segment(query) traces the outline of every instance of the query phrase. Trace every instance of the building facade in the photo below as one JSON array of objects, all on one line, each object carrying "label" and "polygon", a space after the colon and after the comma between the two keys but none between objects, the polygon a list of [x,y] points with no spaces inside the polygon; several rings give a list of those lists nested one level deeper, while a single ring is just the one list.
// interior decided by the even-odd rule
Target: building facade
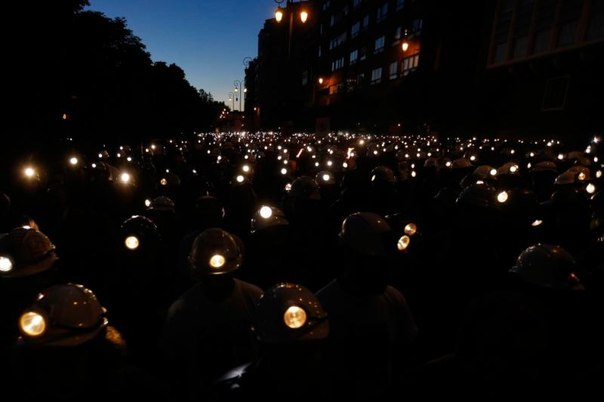
[{"label": "building facade", "polygon": [[461,2],[446,0],[319,0],[287,4],[307,7],[311,12],[308,25],[294,24],[293,41],[283,26],[269,19],[260,33],[256,75],[257,102],[266,119],[259,118],[261,126],[274,121],[288,121],[299,129],[316,128],[317,122],[331,130],[394,132],[415,132],[436,131],[464,134],[513,133],[561,131],[575,127],[584,131],[596,129],[602,125],[597,98],[602,89],[604,0],[473,0]]}]

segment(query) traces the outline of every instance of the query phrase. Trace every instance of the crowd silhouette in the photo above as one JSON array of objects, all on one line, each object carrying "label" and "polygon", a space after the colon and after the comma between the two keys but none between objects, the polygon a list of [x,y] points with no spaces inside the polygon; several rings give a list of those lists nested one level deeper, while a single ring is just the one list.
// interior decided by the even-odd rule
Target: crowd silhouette
[{"label": "crowd silhouette", "polygon": [[271,400],[343,397],[350,400],[421,399],[461,396],[484,400],[533,395],[541,397],[602,395],[602,332],[604,240],[601,147],[596,136],[580,151],[554,140],[468,139],[413,136],[279,134],[261,133],[203,133],[187,139],[157,140],[148,143],[87,146],[90,150],[55,146],[3,157],[0,187],[0,332],[3,378],[17,401],[94,399],[131,395],[174,401],[224,401],[260,396]]}]

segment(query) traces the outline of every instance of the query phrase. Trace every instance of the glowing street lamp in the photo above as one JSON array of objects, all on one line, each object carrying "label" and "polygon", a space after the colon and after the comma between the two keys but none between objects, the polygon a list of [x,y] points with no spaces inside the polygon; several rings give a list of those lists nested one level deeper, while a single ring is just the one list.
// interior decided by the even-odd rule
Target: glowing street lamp
[{"label": "glowing street lamp", "polygon": [[405,52],[409,49],[410,45],[408,35],[407,29],[406,31],[405,29],[401,44],[401,48],[403,52]]},{"label": "glowing street lamp", "polygon": [[287,11],[289,17],[288,36],[288,57],[291,53],[291,49],[292,33],[294,21],[294,15],[297,14],[299,20],[302,24],[306,23],[309,17],[309,13],[302,2],[297,2],[296,6],[292,5],[295,3],[293,0],[287,0],[286,4],[285,8],[281,7],[281,6],[286,0],[273,0],[278,4],[277,8],[275,12],[275,19],[277,23],[281,23]]},{"label": "glowing street lamp", "polygon": [[241,112],[241,99],[243,95],[244,90],[243,89],[243,82],[239,80],[235,80],[234,83],[234,88],[235,96],[238,97],[239,101],[239,109]]}]

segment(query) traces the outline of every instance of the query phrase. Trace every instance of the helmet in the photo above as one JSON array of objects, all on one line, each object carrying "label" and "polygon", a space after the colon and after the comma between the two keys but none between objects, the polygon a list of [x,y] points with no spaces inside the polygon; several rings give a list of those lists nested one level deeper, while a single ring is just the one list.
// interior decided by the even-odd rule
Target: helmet
[{"label": "helmet", "polygon": [[369,256],[386,256],[387,254],[384,236],[391,232],[391,227],[384,218],[377,214],[372,212],[356,212],[346,217],[343,222],[340,230],[339,237],[341,244],[359,254]]},{"label": "helmet", "polygon": [[479,179],[483,180],[491,178],[496,175],[497,171],[492,166],[488,165],[480,165],[474,169],[473,174]]},{"label": "helmet", "polygon": [[383,165],[374,167],[371,172],[371,182],[374,183],[378,182],[379,183],[396,183],[396,178],[391,168]]},{"label": "helmet", "polygon": [[50,269],[59,258],[55,252],[56,247],[43,233],[35,229],[28,227],[18,227],[13,229],[5,236],[0,240],[0,277],[19,277],[33,275]]},{"label": "helmet", "polygon": [[536,244],[525,249],[519,256],[514,266],[509,271],[519,277],[525,282],[543,287],[556,290],[584,290],[583,286],[576,272],[576,262],[573,256],[560,246],[544,244]]},{"label": "helmet", "polygon": [[575,183],[577,178],[577,174],[569,170],[566,170],[555,178],[554,184],[558,186],[568,185],[573,184]]},{"label": "helmet", "polygon": [[298,342],[323,339],[327,337],[329,332],[329,325],[326,314],[316,296],[309,290],[301,285],[290,283],[280,283],[272,287],[263,294],[257,303],[254,320],[254,329],[260,342],[268,344]]},{"label": "helmet", "polygon": [[547,160],[543,160],[543,161],[538,162],[533,166],[532,171],[535,172],[550,172],[557,173],[558,169],[556,163],[552,161]]},{"label": "helmet", "polygon": [[454,160],[453,160],[451,164],[451,168],[454,169],[468,169],[472,167],[473,166],[470,160],[466,158],[458,158]]},{"label": "helmet", "polygon": [[321,199],[320,188],[316,181],[312,177],[308,176],[300,176],[293,181],[290,189],[288,195],[295,198],[304,198],[317,200]]},{"label": "helmet", "polygon": [[92,291],[79,284],[68,283],[51,286],[39,293],[33,305],[21,314],[18,324],[21,333],[20,342],[53,346],[76,346],[94,338],[108,325],[108,321],[105,317],[105,310],[101,305]]},{"label": "helmet", "polygon": [[576,180],[581,181],[585,181],[590,179],[591,173],[589,168],[585,166],[579,165],[575,165],[566,170],[576,175]]},{"label": "helmet", "polygon": [[122,222],[121,229],[122,239],[125,247],[129,250],[134,251],[156,246],[160,239],[160,234],[158,228],[152,220],[142,215],[134,215]]},{"label": "helmet", "polygon": [[241,266],[243,259],[243,244],[237,236],[226,231],[220,228],[208,228],[199,234],[194,240],[188,259],[194,274],[207,275],[205,274],[216,275],[229,273],[236,270]]},{"label": "helmet", "polygon": [[501,176],[502,175],[516,175],[520,173],[518,164],[514,162],[508,162],[496,169],[497,171],[497,175]]},{"label": "helmet", "polygon": [[495,189],[491,186],[487,184],[481,184],[475,183],[467,186],[461,191],[456,200],[456,205],[470,207],[486,209],[493,208],[496,204],[496,197],[497,197]]},{"label": "helmet", "polygon": [[167,211],[174,212],[175,208],[175,204],[172,199],[166,196],[158,196],[153,199],[150,204],[148,208],[148,209],[152,210]]},{"label": "helmet", "polygon": [[285,226],[290,225],[283,211],[278,208],[270,206],[263,205],[256,211],[252,217],[251,222],[251,228],[250,233],[254,233],[258,231],[264,230],[268,228],[280,226]]}]

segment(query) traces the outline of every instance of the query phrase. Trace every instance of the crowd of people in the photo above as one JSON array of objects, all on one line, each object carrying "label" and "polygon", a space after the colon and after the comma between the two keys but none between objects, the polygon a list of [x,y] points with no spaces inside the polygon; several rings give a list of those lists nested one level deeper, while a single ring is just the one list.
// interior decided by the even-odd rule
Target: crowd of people
[{"label": "crowd of people", "polygon": [[256,396],[271,400],[346,399],[350,400],[427,399],[432,397],[498,399],[521,395],[578,397],[602,393],[599,383],[604,371],[601,320],[604,304],[604,213],[602,177],[604,150],[597,135],[579,151],[553,139],[439,138],[435,136],[389,136],[348,134],[206,133],[187,139],[79,147],[71,142],[12,154],[4,158],[0,188],[0,332],[3,380],[16,401],[93,399],[128,396],[174,401],[248,400]]}]

